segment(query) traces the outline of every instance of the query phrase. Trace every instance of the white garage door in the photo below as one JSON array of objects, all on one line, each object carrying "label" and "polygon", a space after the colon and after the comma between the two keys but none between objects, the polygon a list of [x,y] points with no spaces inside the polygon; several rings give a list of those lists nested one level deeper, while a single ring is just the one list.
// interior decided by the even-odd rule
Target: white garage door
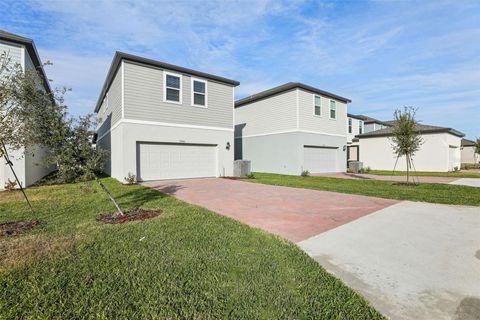
[{"label": "white garage door", "polygon": [[338,148],[332,147],[322,147],[308,146],[304,146],[304,163],[303,170],[307,170],[311,173],[333,172],[337,172],[337,152]]},{"label": "white garage door", "polygon": [[172,144],[160,143],[138,143],[137,148],[137,173],[138,179],[142,181],[168,179],[195,178],[216,176],[217,152],[217,147],[213,145]]}]

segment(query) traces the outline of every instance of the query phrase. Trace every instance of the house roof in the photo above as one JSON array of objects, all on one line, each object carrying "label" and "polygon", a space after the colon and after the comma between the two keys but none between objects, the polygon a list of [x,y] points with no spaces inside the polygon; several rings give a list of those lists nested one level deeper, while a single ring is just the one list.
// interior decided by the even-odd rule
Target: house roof
[{"label": "house roof", "polygon": [[288,83],[269,89],[247,97],[240,99],[235,102],[235,108],[248,104],[252,103],[259,100],[265,99],[274,95],[288,91],[294,89],[299,88],[332,98],[341,101],[345,103],[350,103],[351,101],[350,99],[336,95],[332,93],[298,82],[288,82]]},{"label": "house roof", "polygon": [[465,138],[461,140],[461,146],[475,146],[476,144],[476,142],[468,139],[466,139]]},{"label": "house roof", "polygon": [[[436,126],[420,124],[418,123],[416,128],[418,132],[422,134],[435,133],[449,133],[456,136],[460,137],[464,137],[464,134],[452,128]],[[394,121],[387,121],[393,126],[361,134],[355,137],[362,138],[383,137],[388,136],[392,136],[394,128]]]},{"label": "house roof", "polygon": [[100,94],[95,108],[95,112],[98,112],[104,97],[110,86],[113,80],[115,74],[120,65],[122,60],[126,60],[139,63],[161,68],[171,70],[212,80],[236,86],[240,84],[238,81],[214,75],[207,73],[194,70],[171,64],[134,55],[122,52],[117,51],[115,54]]},{"label": "house roof", "polygon": [[26,49],[34,65],[40,74],[42,78],[43,86],[47,92],[52,93],[49,81],[44,70],[43,65],[41,62],[40,57],[38,53],[33,40],[19,35],[15,34],[2,30],[0,30],[0,40],[6,41],[18,44],[25,46]]},{"label": "house roof", "polygon": [[346,116],[364,121],[365,124],[374,123],[382,124],[383,125],[387,126],[391,126],[393,125],[387,122],[389,121],[383,121],[367,116],[363,115],[359,115],[349,114]]}]

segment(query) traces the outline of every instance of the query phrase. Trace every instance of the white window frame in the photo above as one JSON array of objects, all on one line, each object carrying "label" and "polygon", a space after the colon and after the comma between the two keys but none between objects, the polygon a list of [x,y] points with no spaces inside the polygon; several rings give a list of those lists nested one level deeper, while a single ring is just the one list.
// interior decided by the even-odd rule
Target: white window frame
[{"label": "white window frame", "polygon": [[[163,74],[163,101],[167,103],[180,104],[182,104],[183,92],[183,79],[182,74],[174,73],[175,72],[164,71]],[[180,78],[180,87],[179,89],[175,88],[169,88],[179,90],[179,101],[177,101],[167,100],[167,80],[166,82],[167,75],[175,76]]]},{"label": "white window frame", "polygon": [[[319,95],[317,95],[313,94],[313,115],[317,117],[322,117],[322,97]],[[318,116],[315,112],[316,104],[316,97],[319,97],[320,99],[320,113]]]},{"label": "white window frame", "polygon": [[348,122],[347,125],[348,129],[348,133],[351,134],[353,133],[353,120],[352,118],[348,118]]},{"label": "white window frame", "polygon": [[[336,101],[332,99],[330,99],[329,102],[329,118],[333,120],[337,120],[337,114]],[[335,107],[334,111],[335,109],[335,116],[333,119],[331,116],[332,106],[332,102],[334,102]]]},{"label": "white window frame", "polygon": [[359,134],[361,134],[365,133],[364,130],[364,122],[363,120],[359,120]]},{"label": "white window frame", "polygon": [[[203,79],[195,78],[192,77],[191,80],[191,105],[195,107],[204,108],[208,108],[208,81]],[[205,94],[204,92],[205,98],[205,105],[199,105],[194,103],[194,93],[195,95],[194,88],[194,81],[201,82],[205,84]],[[197,93],[200,94],[202,93]]]}]

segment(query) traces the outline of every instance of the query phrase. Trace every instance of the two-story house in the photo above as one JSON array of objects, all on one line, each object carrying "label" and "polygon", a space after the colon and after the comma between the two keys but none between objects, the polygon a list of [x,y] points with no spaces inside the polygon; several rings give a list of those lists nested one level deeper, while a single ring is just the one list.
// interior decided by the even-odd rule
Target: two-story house
[{"label": "two-story house", "polygon": [[300,83],[291,82],[253,95],[236,101],[235,106],[235,159],[251,160],[252,171],[298,175],[307,170],[311,173],[332,172],[342,172],[346,170],[346,150],[347,138],[345,127],[347,120],[347,104],[351,102],[349,99]]},{"label": "two-story house", "polygon": [[97,147],[108,150],[109,154],[104,171],[121,182],[129,173],[136,174],[138,181],[166,179],[228,176],[233,175],[233,133],[234,89],[240,82],[218,76],[125,53],[117,52],[114,57],[95,109],[97,116]]},{"label": "two-story house", "polygon": [[[0,30],[0,54],[4,54],[8,57],[10,65],[19,65],[24,72],[30,69],[36,69],[40,75],[39,83],[47,92],[51,93],[51,89],[33,40],[25,37]],[[45,166],[43,159],[47,150],[40,146],[29,146],[28,149],[23,148],[18,150],[15,150],[6,145],[10,160],[13,164],[13,167],[23,187],[30,186],[49,173],[53,168]],[[5,164],[4,159],[0,159],[0,190],[4,189],[5,184],[10,180],[15,181],[14,176],[9,166]]]},{"label": "two-story house", "polygon": [[360,160],[360,150],[358,142],[360,141],[355,136],[374,131],[383,129],[391,126],[391,124],[368,116],[362,115],[355,115],[349,113],[347,116],[347,161],[356,161]]}]

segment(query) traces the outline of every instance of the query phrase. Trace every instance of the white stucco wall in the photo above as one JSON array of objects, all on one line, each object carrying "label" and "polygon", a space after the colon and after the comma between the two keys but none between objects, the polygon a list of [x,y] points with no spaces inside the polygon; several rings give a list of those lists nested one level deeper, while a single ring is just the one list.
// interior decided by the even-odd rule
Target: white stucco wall
[{"label": "white stucco wall", "polygon": [[346,137],[301,132],[290,132],[287,133],[264,135],[243,138],[240,144],[236,138],[236,148],[242,148],[242,159],[251,161],[251,171],[295,175],[300,175],[304,169],[304,145],[313,146],[336,147],[337,159],[336,167],[338,172],[346,172],[346,151],[342,150],[346,143]]},{"label": "white stucco wall", "polygon": [[[422,135],[424,142],[419,150],[413,158],[414,164],[417,171],[446,172],[451,170],[449,158],[449,152],[450,146],[456,146],[455,151],[457,160],[455,166],[460,167],[460,148],[461,138],[447,133],[432,134]],[[360,148],[360,161],[363,162],[364,167],[369,167],[375,170],[393,170],[397,156],[393,152],[391,141],[389,137],[377,137],[375,138],[361,138],[359,142]],[[406,171],[406,161],[404,157],[399,158],[396,170],[401,171]]]},{"label": "white stucco wall", "polygon": [[[216,144],[218,153],[217,176],[233,176],[234,146],[233,129],[217,130],[212,129],[180,127],[149,124],[121,122],[112,131],[97,142],[97,147],[109,150],[110,154],[108,158],[105,170],[111,176],[122,182],[129,172],[137,174],[137,142],[143,142],[201,144]],[[230,150],[226,149],[227,142],[230,143]]]},{"label": "white stucco wall", "polygon": [[473,146],[465,146],[467,147],[462,147],[461,154],[461,162],[469,164],[480,163],[480,154],[476,154],[475,151],[475,147]]}]

